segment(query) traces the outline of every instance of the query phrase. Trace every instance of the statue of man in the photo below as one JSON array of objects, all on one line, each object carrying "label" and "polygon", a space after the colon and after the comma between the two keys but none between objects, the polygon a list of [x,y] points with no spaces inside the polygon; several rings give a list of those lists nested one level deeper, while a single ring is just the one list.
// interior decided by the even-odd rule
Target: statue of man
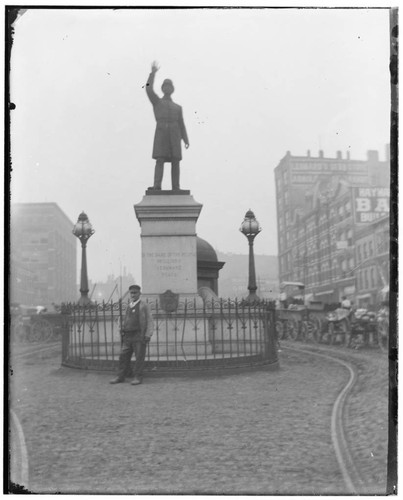
[{"label": "statue of man", "polygon": [[151,68],[151,72],[147,80],[146,89],[147,94],[153,106],[154,113],[157,123],[155,132],[152,157],[156,160],[153,189],[160,190],[163,176],[165,162],[171,162],[171,170],[172,190],[180,190],[179,177],[180,179],[180,170],[179,163],[182,158],[181,147],[181,140],[183,140],[186,150],[189,146],[189,142],[183,118],[182,107],[172,101],[171,96],[174,91],[172,80],[166,78],[162,84],[163,97],[161,98],[155,93],[153,87],[155,75],[159,68],[156,62],[154,61]]}]

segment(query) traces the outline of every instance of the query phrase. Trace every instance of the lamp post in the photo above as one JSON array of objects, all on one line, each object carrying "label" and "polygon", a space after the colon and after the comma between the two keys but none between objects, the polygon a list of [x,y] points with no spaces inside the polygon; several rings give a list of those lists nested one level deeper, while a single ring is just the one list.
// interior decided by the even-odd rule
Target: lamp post
[{"label": "lamp post", "polygon": [[83,212],[79,216],[77,222],[74,227],[72,231],[75,236],[80,240],[82,248],[82,259],[81,274],[80,291],[81,295],[78,304],[82,306],[91,304],[91,300],[88,296],[89,289],[88,284],[87,268],[86,249],[87,242],[89,238],[93,235],[95,231],[92,227],[87,215]]},{"label": "lamp post", "polygon": [[245,301],[246,303],[251,304],[255,303],[260,301],[260,300],[256,293],[257,288],[256,281],[255,267],[253,247],[254,239],[261,231],[259,224],[255,217],[254,213],[250,210],[248,210],[239,230],[247,237],[249,245],[249,279],[248,286],[249,294]]}]

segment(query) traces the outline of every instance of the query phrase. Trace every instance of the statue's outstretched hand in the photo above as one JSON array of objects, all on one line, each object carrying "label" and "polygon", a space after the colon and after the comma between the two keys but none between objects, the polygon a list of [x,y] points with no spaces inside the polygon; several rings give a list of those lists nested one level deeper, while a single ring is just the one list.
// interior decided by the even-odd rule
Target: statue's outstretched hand
[{"label": "statue's outstretched hand", "polygon": [[151,67],[151,72],[154,73],[158,71],[160,67],[159,66],[157,62],[158,61],[153,61]]},{"label": "statue's outstretched hand", "polygon": [[188,149],[189,147],[189,143],[185,143],[185,148]]}]

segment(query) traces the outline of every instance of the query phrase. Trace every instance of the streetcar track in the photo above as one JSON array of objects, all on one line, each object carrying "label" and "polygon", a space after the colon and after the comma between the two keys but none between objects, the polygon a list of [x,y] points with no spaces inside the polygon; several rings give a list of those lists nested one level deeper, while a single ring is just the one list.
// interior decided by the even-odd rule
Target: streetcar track
[{"label": "streetcar track", "polygon": [[[14,484],[22,486],[28,490],[29,488],[29,460],[23,428],[15,412],[10,407],[10,428],[11,432],[10,437],[10,447],[9,451],[10,455],[10,479]],[[20,359],[53,350],[60,347],[60,342],[55,342],[50,345],[42,346],[34,346],[22,353],[17,353],[14,355],[15,359]]]},{"label": "streetcar track", "polygon": [[11,480],[17,485],[24,486],[28,491],[29,481],[29,462],[27,449],[23,430],[18,418],[14,411],[10,408],[10,413],[12,426],[15,430],[15,433],[11,432],[11,444],[10,448],[11,458]]},{"label": "streetcar track", "polygon": [[341,365],[349,371],[349,380],[339,393],[333,406],[331,421],[331,433],[332,441],[340,471],[349,494],[355,495],[364,493],[365,484],[361,477],[360,473],[355,464],[350,452],[344,430],[344,414],[345,406],[348,396],[357,380],[357,374],[355,366],[335,356],[318,352],[315,350],[311,350],[309,346],[301,348],[282,345],[282,348],[324,358],[332,361]]},{"label": "streetcar track", "polygon": [[22,353],[16,353],[15,352],[14,357],[18,359],[37,354],[42,352],[46,352],[53,349],[58,348],[60,348],[60,342],[55,342],[54,344],[46,346],[47,347],[39,346],[35,346],[35,348],[29,350]]}]

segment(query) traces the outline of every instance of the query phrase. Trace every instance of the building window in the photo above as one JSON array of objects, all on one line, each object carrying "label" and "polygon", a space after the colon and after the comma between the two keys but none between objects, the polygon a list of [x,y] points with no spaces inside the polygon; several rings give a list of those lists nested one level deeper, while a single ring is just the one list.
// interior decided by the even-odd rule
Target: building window
[{"label": "building window", "polygon": [[353,244],[353,233],[352,229],[349,229],[347,232],[347,238],[348,246],[352,246]]},{"label": "building window", "polygon": [[370,258],[372,255],[373,257],[373,242],[371,239],[368,243],[368,248]]},{"label": "building window", "polygon": [[375,271],[374,267],[371,267],[370,272],[370,276],[371,288],[375,288],[376,286],[375,275]]},{"label": "building window", "polygon": [[366,241],[363,245],[363,255],[364,259],[367,259],[368,255],[367,249],[367,245]]},{"label": "building window", "polygon": [[377,254],[389,251],[389,232],[387,231],[388,232],[384,232],[377,237]]},{"label": "building window", "polygon": [[285,260],[283,256],[280,259],[281,271],[284,272],[285,272]]}]

